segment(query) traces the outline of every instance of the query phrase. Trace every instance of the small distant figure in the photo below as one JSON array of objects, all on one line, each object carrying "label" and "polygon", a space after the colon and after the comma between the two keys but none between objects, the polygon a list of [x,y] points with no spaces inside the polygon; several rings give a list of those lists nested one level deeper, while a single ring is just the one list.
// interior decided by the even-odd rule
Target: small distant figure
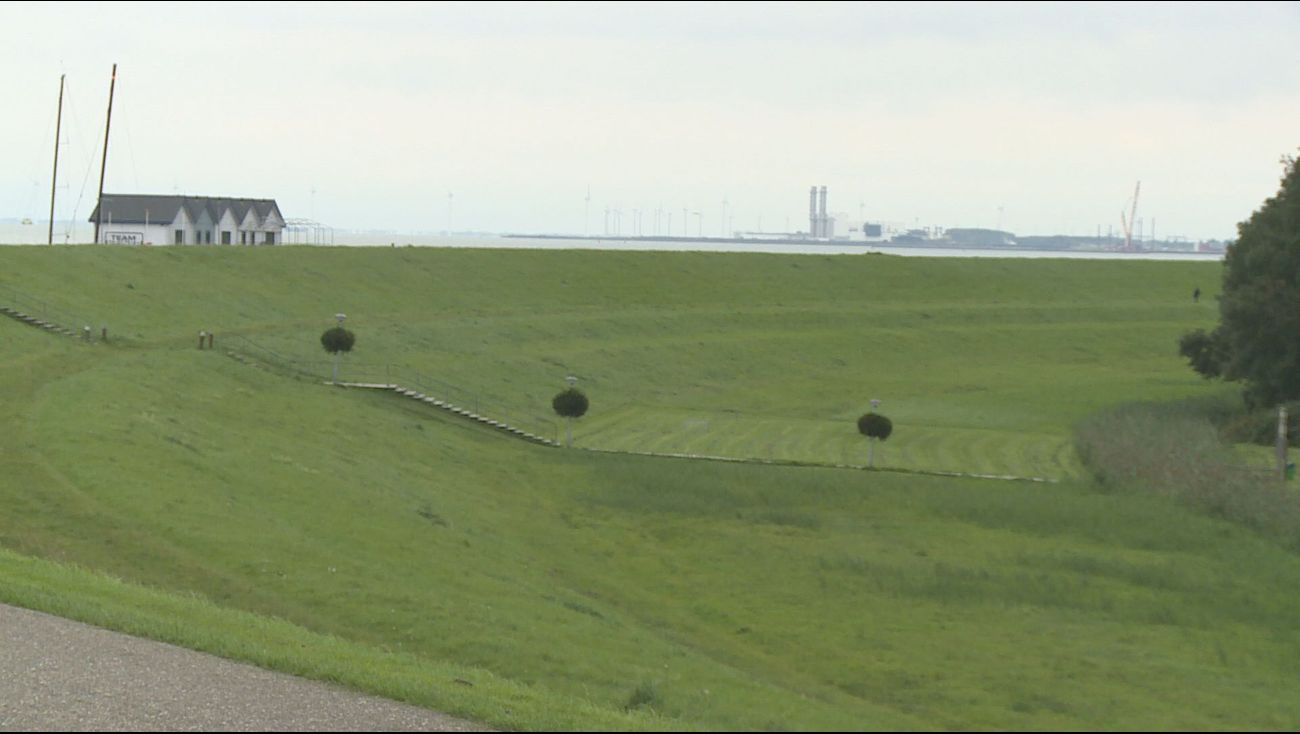
[{"label": "small distant figure", "polygon": [[1193,292],[1193,302],[1196,303],[1199,301],[1200,291],[1199,287],[1196,287]]}]

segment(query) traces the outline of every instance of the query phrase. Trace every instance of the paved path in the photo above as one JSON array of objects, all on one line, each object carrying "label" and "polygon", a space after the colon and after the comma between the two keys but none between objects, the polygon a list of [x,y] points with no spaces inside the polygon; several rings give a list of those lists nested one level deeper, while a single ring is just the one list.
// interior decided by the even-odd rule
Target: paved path
[{"label": "paved path", "polygon": [[28,610],[0,605],[0,730],[267,731],[483,731],[483,727],[426,710],[156,642],[140,639]]}]

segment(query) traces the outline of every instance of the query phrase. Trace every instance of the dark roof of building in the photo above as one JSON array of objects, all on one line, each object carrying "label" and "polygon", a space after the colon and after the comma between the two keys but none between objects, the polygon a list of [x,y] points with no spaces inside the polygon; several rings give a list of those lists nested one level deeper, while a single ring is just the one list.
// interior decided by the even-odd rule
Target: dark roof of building
[{"label": "dark roof of building", "polygon": [[[171,223],[183,208],[191,221],[197,221],[205,210],[213,222],[219,221],[228,208],[241,224],[251,208],[261,222],[273,213],[283,222],[283,218],[274,199],[270,199],[161,195],[104,194],[100,203],[104,208],[103,222],[142,224],[148,222],[158,224]],[[88,220],[95,223],[99,218],[100,206],[96,205]]]}]

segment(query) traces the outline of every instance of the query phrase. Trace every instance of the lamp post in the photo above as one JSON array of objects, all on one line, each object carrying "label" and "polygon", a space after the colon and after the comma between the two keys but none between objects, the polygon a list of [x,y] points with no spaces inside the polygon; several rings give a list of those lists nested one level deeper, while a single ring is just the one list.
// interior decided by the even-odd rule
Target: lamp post
[{"label": "lamp post", "polygon": [[[565,417],[566,423],[566,448],[572,448],[572,425],[573,417],[570,415]],[[570,389],[575,388],[578,378],[573,375],[566,375],[565,380]]]},{"label": "lamp post", "polygon": [[[339,351],[334,351],[333,376],[333,381],[336,385],[338,382],[338,377],[340,353]],[[346,318],[346,314],[340,313],[336,313],[335,316],[339,328],[341,328]]]},{"label": "lamp post", "polygon": [[[877,439],[872,435],[869,439],[869,467],[874,467],[874,447]],[[871,399],[870,402],[872,413],[875,413],[878,409],[881,403],[880,399]]]},{"label": "lamp post", "polygon": [[1279,407],[1275,450],[1279,477],[1284,482],[1287,478],[1287,453],[1288,441],[1287,434],[1288,428],[1287,409],[1284,405]]}]

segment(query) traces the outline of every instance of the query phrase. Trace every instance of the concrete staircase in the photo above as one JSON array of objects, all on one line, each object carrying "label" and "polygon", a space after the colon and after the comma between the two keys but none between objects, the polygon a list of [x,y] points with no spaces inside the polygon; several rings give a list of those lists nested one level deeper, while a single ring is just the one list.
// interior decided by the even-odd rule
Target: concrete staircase
[{"label": "concrete staircase", "polygon": [[[474,421],[515,438],[546,446],[561,446],[559,442],[491,417],[481,415],[446,399],[434,397],[413,389],[389,382],[325,381],[325,385],[354,389],[365,389],[391,391],[401,396],[441,410],[461,418]],[[319,380],[321,374],[271,351],[256,345],[244,338],[232,337],[236,343],[242,343],[246,349],[241,351],[238,347],[224,349],[226,355],[246,365],[264,370],[285,371],[315,380]],[[451,386],[444,386],[445,392],[453,394],[464,393]],[[259,356],[248,354],[248,350],[258,350]],[[430,379],[416,380],[431,385]],[[394,379],[391,370],[386,370],[390,379]]]},{"label": "concrete staircase", "polygon": [[521,439],[547,446],[560,446],[558,442],[526,431],[497,420],[476,414],[470,410],[438,398],[426,395],[416,390],[393,384],[367,383],[349,383],[339,382],[339,387],[390,390],[402,396],[431,406],[460,417],[475,421]]},{"label": "concrete staircase", "polygon": [[8,306],[0,306],[0,313],[32,326],[56,333],[68,336],[76,337],[77,333],[72,329],[31,316],[16,309]]}]

